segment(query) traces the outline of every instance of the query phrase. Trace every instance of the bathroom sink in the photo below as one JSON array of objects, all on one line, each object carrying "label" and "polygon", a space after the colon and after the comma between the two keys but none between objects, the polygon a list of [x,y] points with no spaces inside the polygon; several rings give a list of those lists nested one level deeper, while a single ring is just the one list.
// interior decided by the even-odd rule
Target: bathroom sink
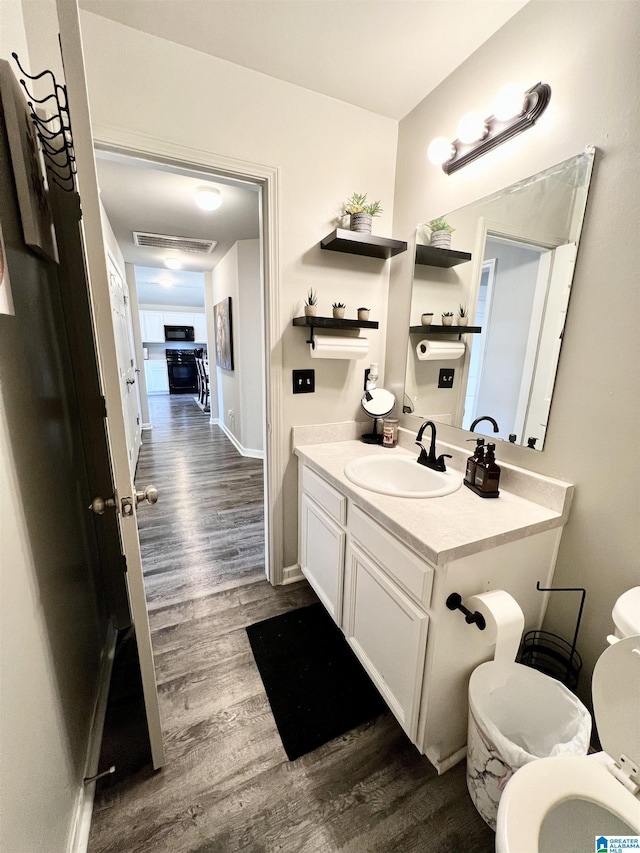
[{"label": "bathroom sink", "polygon": [[368,490],[392,496],[414,498],[429,498],[442,496],[452,493],[461,487],[462,480],[459,474],[450,470],[443,472],[433,470],[417,463],[416,459],[410,456],[392,455],[386,457],[376,454],[352,460],[345,466],[344,472],[346,477],[355,484]]}]

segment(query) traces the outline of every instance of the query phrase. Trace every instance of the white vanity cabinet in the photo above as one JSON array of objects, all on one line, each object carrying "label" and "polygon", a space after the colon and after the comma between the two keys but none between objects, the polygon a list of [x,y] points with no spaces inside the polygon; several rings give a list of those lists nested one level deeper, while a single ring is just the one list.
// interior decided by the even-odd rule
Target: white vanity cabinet
[{"label": "white vanity cabinet", "polygon": [[[494,589],[503,589],[515,598],[525,615],[525,631],[541,626],[547,597],[536,590],[536,580],[549,587],[562,529],[562,514],[506,496],[501,506],[493,502],[474,503],[479,499],[462,489],[457,496],[422,501],[416,516],[416,503],[403,504],[401,498],[386,503],[340,479],[345,459],[318,445],[299,448],[300,518],[299,562],[303,573],[337,624],[409,738],[441,773],[465,758],[469,677],[476,666],[493,657],[493,640],[474,625],[467,624],[462,613],[446,608],[446,600],[453,591],[465,598]],[[517,515],[521,533],[515,539],[511,530],[470,542],[453,533],[463,517],[479,511],[487,513],[486,527],[499,511],[509,516],[508,526]],[[433,562],[408,545],[417,517],[425,519],[424,550],[434,554]],[[321,459],[327,468],[306,464],[306,457]],[[446,545],[432,549],[438,535]],[[447,518],[451,511],[451,529],[445,529]],[[400,539],[406,528],[406,541]]]},{"label": "white vanity cabinet", "polygon": [[305,467],[302,471],[302,492],[300,510],[300,565],[305,576],[336,623],[341,627],[345,544],[346,498],[314,472]]}]

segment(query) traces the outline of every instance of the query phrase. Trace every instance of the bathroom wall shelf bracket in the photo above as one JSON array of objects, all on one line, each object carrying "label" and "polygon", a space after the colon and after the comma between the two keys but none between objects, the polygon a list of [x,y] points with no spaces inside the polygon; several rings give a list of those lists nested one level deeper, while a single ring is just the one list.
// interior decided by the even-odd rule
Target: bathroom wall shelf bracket
[{"label": "bathroom wall shelf bracket", "polygon": [[336,229],[320,241],[321,249],[376,258],[386,260],[396,255],[406,251],[408,246],[407,242],[395,240],[388,238],[374,236],[366,232],[357,232],[346,229]]},{"label": "bathroom wall shelf bracket", "polygon": [[332,317],[305,316],[293,318],[293,325],[298,326],[305,327],[310,329],[310,339],[306,343],[313,343],[314,329],[332,329],[347,330],[370,329],[378,329],[380,324],[376,321],[363,321],[355,319],[336,319]]},{"label": "bathroom wall shelf bracket", "polygon": [[428,245],[416,244],[416,250],[415,263],[417,264],[445,268],[450,268],[459,264],[469,262],[473,257],[470,253],[454,250],[438,248]]}]

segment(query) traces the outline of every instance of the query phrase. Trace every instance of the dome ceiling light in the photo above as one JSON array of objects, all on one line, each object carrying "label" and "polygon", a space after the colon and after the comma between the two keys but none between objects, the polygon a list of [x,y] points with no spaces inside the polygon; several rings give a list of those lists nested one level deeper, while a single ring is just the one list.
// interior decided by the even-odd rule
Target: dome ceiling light
[{"label": "dome ceiling light", "polygon": [[222,204],[223,200],[220,191],[214,188],[206,186],[202,186],[197,188],[195,195],[196,204],[202,209],[206,211],[213,211],[219,208]]}]

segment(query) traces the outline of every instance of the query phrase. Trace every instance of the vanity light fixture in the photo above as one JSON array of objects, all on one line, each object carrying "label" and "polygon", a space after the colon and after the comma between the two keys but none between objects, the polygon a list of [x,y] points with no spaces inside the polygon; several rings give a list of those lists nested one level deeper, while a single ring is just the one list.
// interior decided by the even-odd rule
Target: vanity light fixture
[{"label": "vanity light fixture", "polygon": [[445,137],[439,137],[433,140],[428,149],[428,157],[435,165],[441,165],[445,174],[451,174],[516,135],[533,126],[548,105],[551,97],[551,87],[545,83],[538,83],[524,92],[516,86],[506,86],[496,96],[493,103],[493,114],[484,120],[480,113],[467,113],[460,121],[457,132],[459,137],[451,143]]},{"label": "vanity light fixture", "polygon": [[206,211],[213,211],[219,208],[222,204],[223,199],[219,190],[208,186],[202,186],[197,188],[196,193],[196,204],[202,209]]},{"label": "vanity light fixture", "polygon": [[182,269],[183,264],[179,258],[175,257],[168,257],[164,259],[164,264],[167,269],[174,270],[178,270]]}]

